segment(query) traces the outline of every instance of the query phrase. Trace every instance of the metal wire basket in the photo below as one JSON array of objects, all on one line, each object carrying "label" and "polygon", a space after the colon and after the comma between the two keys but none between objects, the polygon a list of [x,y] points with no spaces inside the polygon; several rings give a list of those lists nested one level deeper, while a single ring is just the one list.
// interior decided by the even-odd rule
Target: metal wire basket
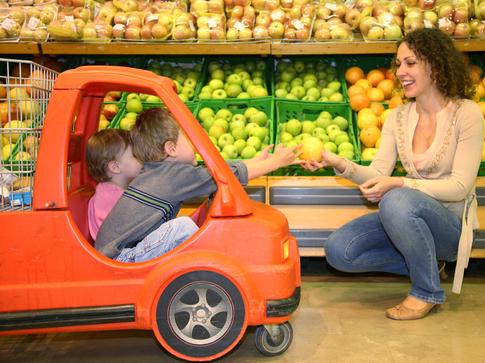
[{"label": "metal wire basket", "polygon": [[2,152],[0,159],[0,211],[19,210],[30,209],[33,195],[35,167],[42,129],[49,99],[54,82],[59,73],[31,61],[0,58],[0,115],[1,119],[0,136],[0,148]]}]

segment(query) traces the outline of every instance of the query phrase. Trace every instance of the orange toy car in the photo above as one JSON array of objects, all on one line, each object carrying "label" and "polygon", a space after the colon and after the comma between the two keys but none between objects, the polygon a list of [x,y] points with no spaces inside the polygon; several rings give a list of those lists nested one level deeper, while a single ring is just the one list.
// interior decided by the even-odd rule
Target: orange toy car
[{"label": "orange toy car", "polygon": [[[285,351],[292,341],[292,330],[288,320],[300,301],[300,266],[296,240],[290,235],[286,218],[270,206],[251,200],[189,110],[177,96],[171,80],[146,71],[123,67],[87,66],[64,72],[57,79],[52,90],[44,122],[33,182],[32,208],[0,210],[0,335],[105,330],[138,329],[153,330],[161,345],[178,358],[194,361],[207,361],[223,356],[239,342],[248,326],[256,326],[256,346],[264,355],[277,355]],[[188,136],[214,177],[218,189],[210,203],[204,202],[192,216],[201,228],[193,237],[167,254],[143,263],[121,263],[103,256],[94,249],[87,226],[87,205],[96,185],[88,175],[84,158],[86,141],[97,130],[99,113],[104,94],[113,90],[148,93],[159,96]]]}]

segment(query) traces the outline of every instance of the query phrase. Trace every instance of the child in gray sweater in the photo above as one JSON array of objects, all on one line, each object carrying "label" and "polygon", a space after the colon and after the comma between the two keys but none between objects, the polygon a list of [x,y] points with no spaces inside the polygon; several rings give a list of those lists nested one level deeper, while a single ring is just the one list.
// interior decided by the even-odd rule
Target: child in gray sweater
[{"label": "child in gray sweater", "polygon": [[[184,201],[191,198],[215,193],[217,187],[209,170],[203,166],[197,166],[194,150],[191,144],[167,110],[157,108],[144,111],[139,116],[132,132],[134,155],[144,162],[144,169],[130,184],[101,226],[94,246],[107,257],[125,261],[125,255],[130,255],[132,250],[148,235],[176,217]],[[249,180],[266,174],[281,167],[296,163],[296,159],[299,154],[296,147],[287,148],[279,144],[272,155],[267,147],[257,158],[230,163],[230,168],[242,184],[246,185]],[[179,244],[194,232],[183,234],[185,238],[177,239],[176,233],[162,239],[168,242],[177,240]],[[173,242],[171,249],[176,246]],[[150,258],[157,257],[152,254]]]}]

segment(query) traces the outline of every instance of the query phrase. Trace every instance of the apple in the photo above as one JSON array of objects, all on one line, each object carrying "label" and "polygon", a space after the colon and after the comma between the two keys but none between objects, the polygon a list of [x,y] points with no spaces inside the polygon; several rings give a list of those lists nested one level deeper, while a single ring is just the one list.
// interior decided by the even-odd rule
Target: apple
[{"label": "apple", "polygon": [[469,36],[471,32],[471,28],[469,24],[467,23],[458,23],[455,28],[453,35],[456,37],[459,37],[464,38]]},{"label": "apple", "polygon": [[213,125],[211,126],[208,132],[209,136],[213,136],[217,141],[221,135],[222,136],[225,132],[225,130],[222,126],[213,124],[215,125]]},{"label": "apple", "polygon": [[112,120],[117,113],[119,109],[117,105],[115,104],[108,104],[104,106],[102,112],[105,117],[109,120]]},{"label": "apple", "polygon": [[290,119],[286,124],[286,131],[294,137],[300,134],[302,129],[302,125],[300,121],[297,119]]},{"label": "apple", "polygon": [[203,121],[211,117],[214,117],[215,115],[214,110],[209,107],[204,107],[199,111],[198,116],[198,118]]},{"label": "apple", "polygon": [[231,128],[231,133],[235,140],[241,140],[239,139],[245,140],[248,138],[249,134],[248,130],[243,126],[236,126],[238,127]]},{"label": "apple", "polygon": [[238,154],[241,154],[243,149],[246,147],[246,143],[245,139],[236,139],[233,145],[236,147]]},{"label": "apple", "polygon": [[284,27],[283,23],[278,21],[274,21],[269,25],[268,29],[268,33],[271,38],[276,39],[280,39],[283,37],[284,31],[285,30]]},{"label": "apple", "polygon": [[217,140],[218,140],[218,146],[223,149],[226,145],[232,145],[234,142],[234,138],[231,134],[227,133],[223,133]]},{"label": "apple", "polygon": [[[254,146],[250,145],[247,145],[247,142],[246,145],[242,150],[240,154],[243,159],[250,159],[254,158],[257,152],[257,150]],[[259,140],[257,137],[256,139],[259,141]]]},{"label": "apple", "polygon": [[132,99],[130,100],[128,100],[126,104],[126,108],[127,112],[141,113],[143,111],[143,107],[141,102],[140,100]]},{"label": "apple", "polygon": [[120,124],[120,128],[124,130],[131,130],[135,124],[136,123],[136,119],[125,117],[121,119]]},{"label": "apple", "polygon": [[375,148],[365,148],[364,150],[363,148],[361,155],[361,159],[365,161],[369,161],[374,160],[377,153],[377,149]]},{"label": "apple", "polygon": [[300,150],[301,152],[299,158],[305,160],[314,160],[318,162],[322,160],[322,152],[324,149],[324,145],[322,141],[316,137],[311,136],[305,137],[302,141],[302,145]]},{"label": "apple", "polygon": [[391,24],[387,26],[386,26],[384,30],[384,38],[387,40],[392,40],[401,39],[402,37],[402,33],[401,28],[399,25],[395,24]]},{"label": "apple", "polygon": [[262,143],[259,137],[255,136],[250,136],[246,141],[247,148],[248,146],[252,146],[256,151],[259,151],[261,149]]},{"label": "apple", "polygon": [[238,148],[233,144],[227,144],[222,148],[222,152],[226,154],[228,159],[236,159],[238,156]]},{"label": "apple", "polygon": [[265,112],[261,111],[257,111],[249,117],[249,122],[255,123],[260,126],[266,126],[267,122],[268,122],[268,118]]}]

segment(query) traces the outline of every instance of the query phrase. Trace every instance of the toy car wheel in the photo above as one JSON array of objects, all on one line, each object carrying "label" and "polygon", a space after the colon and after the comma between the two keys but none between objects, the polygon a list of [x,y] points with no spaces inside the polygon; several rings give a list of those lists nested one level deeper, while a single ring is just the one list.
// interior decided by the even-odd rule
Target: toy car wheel
[{"label": "toy car wheel", "polygon": [[234,346],[243,334],[245,329],[245,306],[240,293],[234,284],[222,275],[208,271],[194,271],[181,276],[171,282],[161,295],[156,307],[156,317],[158,331],[166,343],[175,351],[184,356],[196,358],[204,358],[211,357],[222,352],[226,352]]},{"label": "toy car wheel", "polygon": [[[292,341],[293,337],[293,330],[289,322],[285,322],[284,324],[278,325],[269,326],[268,329],[264,326],[260,326],[256,328],[255,337],[255,343],[256,347],[263,355],[268,356],[274,356],[279,355],[286,351],[290,345]],[[268,330],[271,330],[271,335]]]}]

